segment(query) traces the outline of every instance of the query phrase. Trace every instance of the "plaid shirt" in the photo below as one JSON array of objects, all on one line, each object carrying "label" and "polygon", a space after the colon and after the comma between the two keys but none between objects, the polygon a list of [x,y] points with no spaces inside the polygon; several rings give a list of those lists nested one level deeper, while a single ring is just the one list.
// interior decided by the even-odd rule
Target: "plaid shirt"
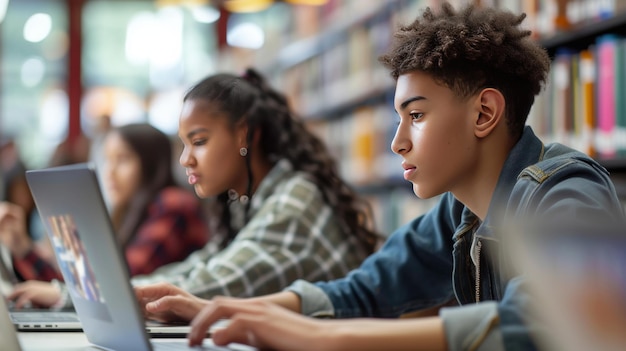
[{"label": "plaid shirt", "polygon": [[[147,217],[138,228],[136,234],[126,246],[125,253],[130,275],[147,274],[159,267],[166,264],[183,260],[191,253],[203,247],[209,239],[208,227],[203,214],[199,199],[191,192],[175,187],[169,187],[161,191],[149,206]],[[55,267],[39,256],[35,250],[31,250],[27,255],[20,259],[13,258],[14,269],[23,280],[39,280],[50,281],[54,279],[61,280],[61,274]]]},{"label": "plaid shirt", "polygon": [[344,230],[333,210],[323,199],[322,194],[306,173],[294,171],[289,161],[281,160],[262,181],[251,200],[249,220],[236,237],[225,249],[218,251],[218,237],[200,250],[189,256],[185,261],[164,266],[147,276],[137,276],[132,279],[133,285],[144,285],[163,281],[172,283],[200,297],[209,298],[216,295],[243,297],[257,296],[280,291],[298,278],[311,281],[330,280],[342,277],[354,268],[358,267],[367,254],[354,236]]}]

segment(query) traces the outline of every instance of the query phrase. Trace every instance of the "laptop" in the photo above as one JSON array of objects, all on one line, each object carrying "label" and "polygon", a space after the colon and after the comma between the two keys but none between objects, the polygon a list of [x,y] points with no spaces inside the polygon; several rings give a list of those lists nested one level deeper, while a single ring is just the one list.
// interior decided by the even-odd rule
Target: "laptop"
[{"label": "laptop", "polygon": [[[91,164],[83,163],[66,166],[27,171],[26,177],[47,234],[54,248],[56,258],[83,331],[90,342],[98,346],[114,350],[120,349],[151,350],[151,345],[147,336],[186,336],[190,327],[186,325],[175,326],[147,325],[135,296],[129,277],[125,260],[118,248],[113,229],[99,186],[95,170]],[[180,340],[185,347],[186,340]]]},{"label": "laptop", "polygon": [[[79,332],[83,331],[80,319],[74,308],[59,311],[55,310],[30,308],[14,309],[10,300],[9,307],[11,319],[19,331],[75,331]],[[64,231],[58,224],[66,224],[61,220],[49,219],[53,222],[46,223],[46,230],[54,247],[57,260],[64,276],[64,280],[72,284],[67,284],[70,295],[79,295],[86,291],[91,295],[91,290],[85,290],[74,278],[77,273],[75,263],[70,246],[64,246],[64,242],[71,243],[70,236],[63,237],[58,235]],[[101,194],[99,187],[95,188],[87,181],[82,181],[80,185],[81,194],[91,194],[84,198],[85,204],[80,203],[79,196],[71,206],[86,206],[94,216],[104,215],[108,222],[108,213],[105,207],[100,207],[99,202],[93,201],[87,203],[88,199],[96,199]],[[185,337],[189,330],[189,326],[181,325],[169,325],[151,321],[146,322],[148,333],[153,337]],[[66,171],[71,172],[72,169],[90,169],[87,164],[67,166]],[[85,177],[90,177],[91,170],[86,172]],[[64,198],[52,200],[55,204]],[[68,174],[71,183],[74,175]],[[48,203],[49,199],[44,199],[42,203]]]}]

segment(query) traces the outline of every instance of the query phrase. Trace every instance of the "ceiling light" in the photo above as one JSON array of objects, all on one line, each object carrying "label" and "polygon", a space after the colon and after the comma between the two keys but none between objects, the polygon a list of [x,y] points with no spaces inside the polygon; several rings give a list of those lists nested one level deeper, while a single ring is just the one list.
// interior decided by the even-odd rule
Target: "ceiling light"
[{"label": "ceiling light", "polygon": [[199,22],[204,23],[212,23],[217,21],[220,17],[220,12],[215,8],[211,6],[190,6],[190,11],[194,19]]},{"label": "ceiling light", "polygon": [[207,0],[155,0],[155,4],[157,8],[163,7],[174,6],[184,5],[187,6],[199,6],[206,5],[210,2]]},{"label": "ceiling light", "polygon": [[265,10],[273,4],[274,0],[228,0],[224,2],[224,7],[227,11],[232,12],[240,13],[247,12],[257,12]]},{"label": "ceiling light", "polygon": [[26,22],[24,26],[23,34],[25,39],[30,42],[39,42],[46,38],[49,34],[51,30],[52,26],[52,20],[50,15],[43,13],[36,13],[29,18]]},{"label": "ceiling light", "polygon": [[21,79],[24,86],[29,87],[33,87],[39,84],[43,80],[45,73],[45,63],[41,58],[37,57],[33,57],[28,59],[22,64],[21,71]]},{"label": "ceiling light", "polygon": [[249,12],[256,12],[261,11],[266,9],[276,2],[284,2],[297,5],[320,6],[326,4],[329,0],[225,0],[223,4],[224,7],[227,11],[236,13]]},{"label": "ceiling light", "polygon": [[6,14],[7,9],[9,0],[0,0],[0,22],[1,24]]},{"label": "ceiling light", "polygon": [[228,30],[227,37],[227,43],[231,46],[252,49],[258,49],[262,47],[264,43],[264,32],[257,24],[247,22],[239,24]]},{"label": "ceiling light", "polygon": [[303,5],[316,6],[320,6],[325,4],[329,1],[327,0],[284,0],[285,2],[296,5]]}]

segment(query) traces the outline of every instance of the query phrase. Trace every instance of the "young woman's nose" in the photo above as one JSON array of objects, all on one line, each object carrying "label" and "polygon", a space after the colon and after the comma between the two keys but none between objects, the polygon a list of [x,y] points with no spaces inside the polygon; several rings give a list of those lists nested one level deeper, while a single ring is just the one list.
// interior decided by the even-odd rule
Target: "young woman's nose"
[{"label": "young woman's nose", "polygon": [[182,166],[186,167],[190,165],[191,163],[191,159],[192,159],[189,151],[188,148],[184,147],[179,158],[179,162]]}]

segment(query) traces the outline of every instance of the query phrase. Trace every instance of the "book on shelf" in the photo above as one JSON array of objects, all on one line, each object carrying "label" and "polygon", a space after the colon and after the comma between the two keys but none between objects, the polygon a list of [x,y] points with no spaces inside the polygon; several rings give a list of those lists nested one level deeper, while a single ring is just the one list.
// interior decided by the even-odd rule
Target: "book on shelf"
[{"label": "book on shelf", "polygon": [[352,132],[350,146],[350,151],[348,159],[350,165],[348,174],[352,182],[356,184],[361,184],[372,183],[375,179],[374,172],[376,132],[374,108],[368,107],[361,107],[354,111],[352,118],[354,122],[352,128]]},{"label": "book on shelf", "polygon": [[626,157],[626,39],[622,38],[617,44],[616,51],[615,78],[616,83],[615,87],[616,107],[616,125],[615,136],[617,157]]},{"label": "book on shelf", "polygon": [[594,139],[595,121],[595,98],[594,93],[596,84],[595,81],[595,62],[593,52],[588,49],[582,51],[579,56],[579,76],[581,86],[580,89],[580,111],[582,116],[581,137],[581,144],[582,150],[594,158],[596,154]]},{"label": "book on shelf", "polygon": [[539,14],[539,0],[528,0],[523,2],[517,1],[520,7],[515,13],[517,13],[521,10],[528,17],[521,23],[524,27],[531,31],[531,37],[534,39],[538,39],[540,36],[540,32],[538,28]]},{"label": "book on shelf", "polygon": [[397,124],[393,122],[398,118],[394,110],[393,101],[388,101],[376,107],[376,122],[377,126],[376,143],[376,178],[397,183],[398,178],[403,182],[401,165],[402,157],[392,152],[391,145],[396,132]]},{"label": "book on shelf", "polygon": [[369,37],[368,39],[371,43],[371,51],[368,55],[371,69],[369,73],[371,77],[370,80],[375,84],[380,85],[384,85],[384,82],[391,80],[388,70],[381,64],[379,63],[378,58],[382,55],[387,52],[391,41],[388,39],[392,37],[393,26],[388,18],[384,17],[371,23],[369,27]]},{"label": "book on shelf", "polygon": [[582,128],[584,123],[582,111],[582,85],[580,77],[580,53],[574,51],[571,57],[571,69],[570,74],[572,81],[570,99],[571,97],[570,109],[571,113],[570,120],[571,125],[569,126],[568,135],[568,139],[572,146],[578,149],[584,149],[582,142]]},{"label": "book on shelf", "polygon": [[549,91],[547,83],[546,85],[540,94],[536,96],[533,105],[532,105],[527,118],[526,125],[531,126],[536,134],[543,136],[547,135],[543,128],[543,126],[548,119],[547,116],[549,115],[546,111],[549,103],[548,99]]},{"label": "book on shelf", "polygon": [[543,136],[546,141],[552,141],[553,129],[553,106],[555,97],[554,78],[554,70],[551,69],[543,90],[540,95],[536,96],[535,101],[531,108],[527,121],[527,124],[531,125],[537,134]]},{"label": "book on shelf", "polygon": [[597,70],[598,74],[597,79],[597,139],[596,137],[598,155],[602,158],[612,158],[616,156],[615,138],[616,124],[616,84],[615,71],[618,41],[618,37],[614,35],[608,34],[598,38],[596,46],[597,54]]},{"label": "book on shelf", "polygon": [[373,82],[371,79],[371,74],[373,66],[371,58],[374,51],[372,47],[372,43],[369,39],[369,31],[367,27],[360,26],[353,29],[349,32],[348,46],[349,50],[348,75],[345,79],[349,80],[348,84],[349,90],[358,92],[363,91],[363,87],[371,86]]},{"label": "book on shelf", "polygon": [[556,54],[552,66],[553,89],[552,122],[551,133],[555,141],[566,144],[572,143],[573,127],[572,121],[574,112],[572,95],[573,95],[575,81],[572,79],[573,75],[574,61],[574,52],[566,49],[560,49]]}]

